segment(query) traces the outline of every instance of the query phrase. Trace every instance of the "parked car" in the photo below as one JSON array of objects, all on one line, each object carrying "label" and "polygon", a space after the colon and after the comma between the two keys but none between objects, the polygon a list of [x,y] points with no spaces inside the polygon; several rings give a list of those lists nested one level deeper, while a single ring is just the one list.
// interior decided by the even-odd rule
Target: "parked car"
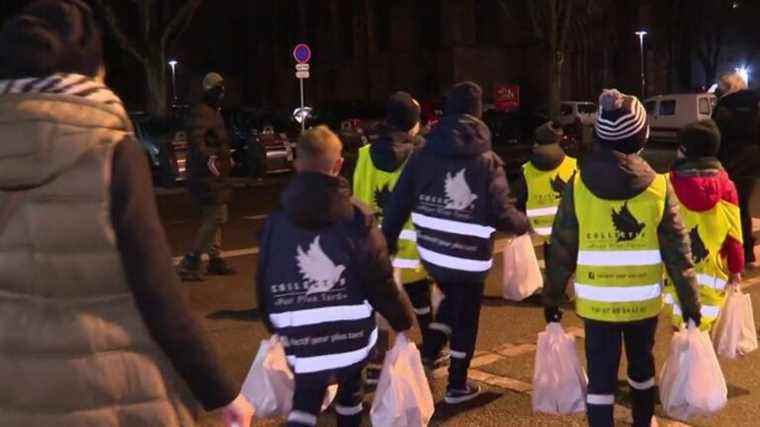
[{"label": "parked car", "polygon": [[232,158],[235,164],[231,175],[238,177],[262,177],[267,174],[287,172],[293,170],[294,150],[293,145],[285,132],[276,132],[275,127],[270,120],[274,118],[272,114],[251,109],[246,109],[227,113],[225,118],[232,138]]},{"label": "parked car", "polygon": [[568,101],[562,101],[560,107],[560,113],[559,122],[564,126],[571,125],[579,119],[583,125],[593,125],[596,119],[598,108],[596,104],[592,102]]},{"label": "parked car", "polygon": [[183,122],[183,118],[180,114],[170,119],[159,119],[142,112],[132,112],[128,114],[134,125],[136,136],[146,152],[151,167],[154,183],[159,186],[168,187],[174,186],[179,181],[187,179],[187,156],[189,145]]},{"label": "parked car", "polygon": [[644,103],[650,128],[650,139],[655,141],[676,142],[681,130],[688,124],[696,121],[710,118],[716,101],[715,95],[708,93],[691,93],[687,94],[681,94],[659,95],[646,99]]}]

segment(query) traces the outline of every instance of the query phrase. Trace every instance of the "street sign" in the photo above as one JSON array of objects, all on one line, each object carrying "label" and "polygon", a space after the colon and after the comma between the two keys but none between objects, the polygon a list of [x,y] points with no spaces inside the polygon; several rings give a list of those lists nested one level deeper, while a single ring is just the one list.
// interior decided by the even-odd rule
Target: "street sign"
[{"label": "street sign", "polygon": [[300,64],[296,64],[295,67],[296,71],[309,71],[310,69],[310,65],[307,63],[298,63]]},{"label": "street sign", "polygon": [[310,75],[309,71],[297,71],[296,74],[296,78],[301,79],[307,79],[311,76]]},{"label": "street sign", "polygon": [[293,52],[293,56],[297,63],[302,64],[308,63],[311,58],[311,51],[308,45],[302,43],[295,46]]}]

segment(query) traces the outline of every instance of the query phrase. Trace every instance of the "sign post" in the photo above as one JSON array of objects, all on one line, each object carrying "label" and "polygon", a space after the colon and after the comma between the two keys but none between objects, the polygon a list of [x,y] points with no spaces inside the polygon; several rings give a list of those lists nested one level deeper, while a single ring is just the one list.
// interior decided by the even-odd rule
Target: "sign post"
[{"label": "sign post", "polygon": [[[295,77],[299,79],[300,91],[300,111],[303,112],[305,107],[304,92],[304,80],[310,77],[309,69],[310,69],[309,63],[312,54],[308,45],[302,43],[297,45],[296,45],[293,51],[293,56],[296,62],[295,70],[296,69]],[[301,123],[302,133],[305,131],[306,117],[302,118]]]}]

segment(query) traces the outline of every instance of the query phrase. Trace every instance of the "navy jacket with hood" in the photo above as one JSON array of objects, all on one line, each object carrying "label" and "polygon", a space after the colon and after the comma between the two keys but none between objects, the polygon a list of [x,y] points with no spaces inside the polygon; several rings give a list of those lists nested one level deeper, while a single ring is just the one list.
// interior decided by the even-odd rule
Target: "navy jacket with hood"
[{"label": "navy jacket with hood", "polygon": [[491,149],[491,135],[489,129],[480,119],[468,114],[446,115],[428,135],[426,144],[411,156],[394,190],[382,227],[391,251],[395,251],[397,239],[405,221],[411,213],[417,234],[417,243],[421,258],[427,270],[437,281],[445,283],[470,283],[484,281],[492,265],[493,231],[500,231],[516,235],[525,234],[530,228],[528,219],[514,207],[509,197],[509,189],[501,160]]},{"label": "navy jacket with hood", "polygon": [[367,210],[351,198],[347,181],[340,177],[333,177],[318,173],[299,173],[282,196],[281,207],[270,215],[263,230],[257,284],[260,307],[269,330],[281,336],[289,362],[297,376],[316,375],[322,380],[329,378],[342,378],[363,367],[377,338],[374,310],[378,310],[397,332],[411,328],[413,320],[408,300],[403,299],[393,280],[391,266],[383,237]]}]

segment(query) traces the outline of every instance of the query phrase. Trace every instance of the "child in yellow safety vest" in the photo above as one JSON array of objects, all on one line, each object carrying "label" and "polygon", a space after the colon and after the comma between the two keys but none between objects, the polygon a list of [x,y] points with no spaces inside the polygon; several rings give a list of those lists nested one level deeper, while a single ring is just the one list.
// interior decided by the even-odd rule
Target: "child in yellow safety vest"
[{"label": "child in yellow safety vest", "polygon": [[[739,286],[744,266],[743,240],[737,191],[717,157],[721,141],[721,135],[715,121],[705,120],[688,125],[680,135],[679,159],[673,165],[669,177],[680,206],[680,215],[690,236],[692,256],[698,278],[703,330],[708,330],[717,318],[724,303],[726,292],[730,286]],[[674,325],[679,328],[683,323],[680,305],[671,286],[667,286],[663,297],[668,305]]]}]

